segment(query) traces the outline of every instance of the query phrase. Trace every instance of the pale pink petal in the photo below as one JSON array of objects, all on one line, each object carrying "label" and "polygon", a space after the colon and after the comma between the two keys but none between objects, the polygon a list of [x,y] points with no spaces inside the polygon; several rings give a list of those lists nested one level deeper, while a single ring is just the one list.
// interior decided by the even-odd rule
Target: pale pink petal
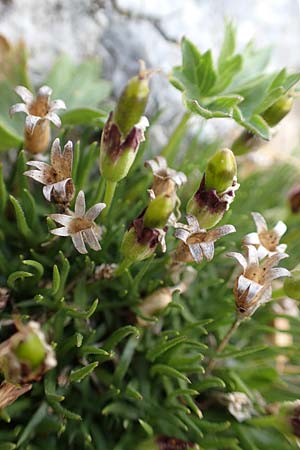
[{"label": "pale pink petal", "polygon": [[61,120],[59,116],[54,112],[50,112],[45,115],[45,118],[52,122],[57,128],[60,128],[61,126]]},{"label": "pale pink petal", "polygon": [[209,261],[210,261],[213,259],[214,253],[214,243],[212,242],[203,242],[205,243],[201,243],[200,246],[204,257]]},{"label": "pale pink petal", "polygon": [[9,112],[10,117],[16,113],[23,112],[27,114],[29,114],[28,108],[27,108],[26,104],[22,103],[18,103],[10,107]]},{"label": "pale pink petal", "polygon": [[43,120],[42,118],[38,116],[29,115],[26,117],[25,124],[25,128],[28,133],[32,134],[37,124],[42,120]]},{"label": "pale pink petal", "polygon": [[264,218],[260,213],[256,212],[251,212],[252,216],[255,223],[256,224],[257,232],[260,233],[263,231],[269,230],[268,229],[266,222]]},{"label": "pale pink petal", "polygon": [[286,232],[287,231],[287,227],[285,223],[281,221],[279,221],[274,228],[274,230],[277,235],[277,236],[281,238]]},{"label": "pale pink petal", "polygon": [[209,240],[214,241],[226,235],[237,231],[233,225],[224,225],[224,226],[208,231]]},{"label": "pale pink petal", "polygon": [[101,250],[101,246],[92,229],[87,229],[82,232],[84,240],[85,240],[94,251],[97,251]]},{"label": "pale pink petal", "polygon": [[236,259],[239,264],[240,264],[244,271],[247,269],[247,262],[245,258],[241,253],[233,252],[229,252],[225,254],[227,255],[225,256],[230,257]]},{"label": "pale pink petal", "polygon": [[24,175],[30,177],[36,181],[42,183],[42,184],[46,184],[46,180],[44,175],[43,172],[42,172],[38,170],[29,170],[24,172]]},{"label": "pale pink petal", "polygon": [[51,234],[64,237],[69,236],[69,233],[67,228],[65,227],[62,227],[58,228],[50,230],[50,232]]},{"label": "pale pink petal", "polygon": [[255,247],[252,245],[247,245],[245,246],[246,250],[248,265],[258,265],[259,263],[257,251],[256,247]]},{"label": "pale pink petal", "polygon": [[50,214],[52,215],[48,216],[56,222],[62,225],[67,226],[72,222],[73,218],[74,217],[64,214]]},{"label": "pale pink petal", "polygon": [[188,246],[191,254],[194,260],[198,263],[200,263],[203,259],[203,254],[201,246],[199,244],[195,243],[196,244],[189,244]]},{"label": "pale pink petal", "polygon": [[87,254],[88,252],[85,246],[82,234],[80,232],[76,233],[71,235],[71,236],[73,244],[77,251],[82,254]]},{"label": "pale pink petal", "polygon": [[91,221],[94,221],[105,207],[106,207],[106,204],[104,203],[97,203],[89,209],[85,215],[86,218]]},{"label": "pale pink petal", "polygon": [[243,244],[246,245],[258,245],[260,244],[260,240],[258,234],[259,233],[253,232],[244,236],[243,240]]},{"label": "pale pink petal", "polygon": [[34,99],[34,97],[33,95],[26,87],[22,86],[17,86],[15,89],[15,91],[27,105],[32,103]]},{"label": "pale pink petal", "polygon": [[51,185],[47,185],[43,187],[43,194],[47,201],[51,202],[51,197],[53,189],[53,184],[49,184]]},{"label": "pale pink petal", "polygon": [[52,101],[51,100],[50,105],[49,112],[53,112],[57,110],[63,109],[67,109],[67,108],[64,101],[60,99],[57,99]]},{"label": "pale pink petal", "polygon": [[83,217],[85,214],[86,205],[85,204],[85,195],[83,191],[82,190],[78,193],[75,205],[75,213],[76,217]]},{"label": "pale pink petal", "polygon": [[52,94],[52,90],[49,86],[43,85],[45,86],[41,86],[38,90],[37,94],[38,96],[47,97],[49,98]]}]

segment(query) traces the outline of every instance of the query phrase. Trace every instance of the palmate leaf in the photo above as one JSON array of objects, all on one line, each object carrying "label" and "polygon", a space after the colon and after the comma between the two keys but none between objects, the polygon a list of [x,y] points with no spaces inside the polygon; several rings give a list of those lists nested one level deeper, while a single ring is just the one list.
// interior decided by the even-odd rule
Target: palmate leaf
[{"label": "palmate leaf", "polygon": [[184,37],[181,44],[182,56],[182,66],[174,67],[170,80],[173,85],[183,93],[183,100],[188,110],[207,119],[216,118],[232,118],[241,125],[252,133],[260,136],[266,140],[270,139],[270,128],[262,116],[265,110],[273,104],[299,81],[300,77],[298,73],[288,75],[285,69],[271,74],[261,75],[268,63],[270,55],[270,49],[256,50],[252,42],[248,44],[242,54],[235,54],[235,29],[229,21],[226,25],[223,45],[216,64],[214,64],[210,50],[202,54],[193,43]]}]

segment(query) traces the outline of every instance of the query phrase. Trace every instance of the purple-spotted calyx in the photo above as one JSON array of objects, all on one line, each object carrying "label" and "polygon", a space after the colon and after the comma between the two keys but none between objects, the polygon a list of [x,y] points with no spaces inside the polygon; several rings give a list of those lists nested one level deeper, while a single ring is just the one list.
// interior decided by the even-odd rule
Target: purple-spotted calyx
[{"label": "purple-spotted calyx", "polygon": [[35,98],[31,92],[24,86],[17,86],[14,91],[20,96],[24,103],[17,103],[10,108],[10,115],[20,112],[24,112],[27,116],[25,122],[24,136],[25,140],[24,145],[25,149],[34,154],[44,152],[48,147],[50,139],[50,121],[57,127],[61,127],[61,121],[59,117],[56,113],[57,110],[66,109],[65,103],[60,99],[51,101],[50,98],[53,90],[47,86],[40,87]]},{"label": "purple-spotted calyx", "polygon": [[199,188],[187,204],[187,213],[195,216],[200,224],[201,228],[208,229],[216,225],[223,217],[225,213],[229,208],[235,196],[235,192],[239,187],[237,180],[237,168],[235,158],[230,149],[222,149],[215,153],[208,163],[207,170],[204,174],[200,184]]}]

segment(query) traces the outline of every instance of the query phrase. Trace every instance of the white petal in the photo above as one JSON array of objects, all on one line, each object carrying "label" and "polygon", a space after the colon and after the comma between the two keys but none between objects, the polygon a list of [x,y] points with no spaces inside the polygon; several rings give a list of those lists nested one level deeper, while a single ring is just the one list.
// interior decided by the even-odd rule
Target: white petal
[{"label": "white petal", "polygon": [[97,251],[101,250],[101,246],[92,229],[87,229],[82,232],[84,240],[86,241],[93,250]]},{"label": "white petal", "polygon": [[45,86],[41,86],[38,90],[37,94],[38,96],[47,97],[49,98],[50,97],[52,93],[52,89],[48,86],[44,85]]},{"label": "white petal", "polygon": [[42,183],[42,184],[46,184],[45,177],[43,173],[41,171],[37,170],[29,170],[24,172],[24,175],[30,177],[36,181]]},{"label": "white petal", "polygon": [[94,221],[105,207],[106,207],[106,204],[104,203],[97,203],[89,209],[85,215],[85,217],[89,220]]},{"label": "white petal", "polygon": [[184,242],[186,242],[190,235],[190,232],[184,229],[176,229],[174,234],[176,238],[177,238],[183,241]]},{"label": "white petal", "polygon": [[259,261],[258,259],[257,248],[252,245],[246,245],[245,248],[246,248],[247,258],[248,265],[258,265]]},{"label": "white petal", "polygon": [[31,134],[33,133],[34,129],[38,123],[39,122],[44,119],[40,118],[42,117],[32,115],[28,115],[26,118],[25,123],[25,127],[27,132]]},{"label": "white petal", "polygon": [[71,236],[74,246],[77,250],[78,252],[82,254],[86,254],[88,253],[83,240],[83,236],[82,236],[81,232],[77,232],[79,233],[76,233]]},{"label": "white petal", "polygon": [[209,237],[210,242],[211,241],[214,241],[224,236],[232,233],[237,231],[233,225],[225,225],[218,228],[211,230],[207,232]]},{"label": "white petal", "polygon": [[145,160],[144,166],[147,167],[148,167],[152,170],[153,174],[157,174],[155,173],[159,171],[159,166],[156,160],[147,160],[146,162]]},{"label": "white petal", "polygon": [[281,277],[290,277],[291,275],[291,273],[285,268],[279,267],[277,268],[273,268],[269,270],[266,276],[266,282],[271,281]]},{"label": "white petal", "polygon": [[50,105],[49,112],[53,112],[57,110],[63,109],[67,109],[67,108],[64,101],[60,99],[57,99],[52,101],[51,100]]},{"label": "white petal", "polygon": [[149,122],[146,116],[142,116],[140,120],[135,126],[137,128],[142,129],[140,130],[145,131],[145,129],[149,126]]},{"label": "white petal", "polygon": [[263,231],[269,230],[268,229],[266,222],[264,218],[260,213],[256,212],[253,212],[251,213],[255,223],[256,224],[257,232],[260,233]]},{"label": "white petal", "polygon": [[27,114],[29,114],[28,108],[27,108],[26,104],[22,103],[17,103],[10,107],[9,112],[10,117],[16,113],[23,112]]},{"label": "white petal", "polygon": [[83,217],[85,214],[85,208],[86,210],[85,201],[85,195],[83,191],[82,190],[78,193],[75,205],[75,216],[78,217]]},{"label": "white petal", "polygon": [[281,244],[277,246],[276,249],[278,253],[284,253],[287,248],[287,244]]},{"label": "white petal", "polygon": [[278,237],[282,237],[286,232],[287,231],[287,227],[285,223],[281,221],[279,221],[274,228],[274,230]]},{"label": "white petal", "polygon": [[53,184],[49,184],[51,185],[47,185],[43,187],[43,194],[47,201],[51,202],[51,196],[53,189]]},{"label": "white petal", "polygon": [[241,253],[233,252],[229,252],[225,254],[228,257],[235,258],[241,266],[245,272],[246,268],[247,270],[247,262],[245,258]]},{"label": "white petal", "polygon": [[188,246],[191,254],[194,260],[198,263],[199,263],[203,260],[203,256],[202,249],[200,245],[196,243],[197,244],[189,244]]},{"label": "white petal", "polygon": [[65,227],[61,227],[59,228],[58,228],[50,230],[50,233],[54,235],[66,237],[67,236],[69,236],[69,233],[67,228]]},{"label": "white petal", "polygon": [[261,260],[265,258],[265,257],[270,255],[271,254],[273,253],[271,252],[262,245],[258,245],[260,246],[258,247],[257,252],[259,260]]},{"label": "white petal", "polygon": [[52,122],[57,128],[60,128],[61,126],[61,120],[59,116],[54,112],[50,112],[46,114],[45,118]]},{"label": "white petal", "polygon": [[203,253],[203,256],[209,261],[211,261],[213,259],[214,253],[214,243],[212,242],[204,242],[206,243],[201,243],[200,246]]},{"label": "white petal", "polygon": [[30,104],[33,102],[34,98],[33,94],[25,87],[23,86],[17,86],[15,89],[15,91],[21,98],[26,104]]},{"label": "white petal", "polygon": [[244,236],[243,240],[243,244],[246,245],[259,245],[260,243],[259,237],[257,232],[253,232]]},{"label": "white petal", "polygon": [[73,217],[68,215],[62,214],[50,214],[52,215],[48,216],[56,222],[62,225],[67,226],[72,222],[73,218]]},{"label": "white petal", "polygon": [[157,162],[159,169],[166,169],[168,168],[166,159],[162,156],[158,155],[155,159]]},{"label": "white petal", "polygon": [[177,187],[180,187],[187,182],[187,178],[185,174],[182,172],[178,172],[172,176],[173,181],[176,183]]},{"label": "white petal", "polygon": [[186,219],[190,228],[190,229],[192,232],[201,231],[198,221],[196,217],[192,215],[186,215]]},{"label": "white petal", "polygon": [[62,154],[59,137],[58,139],[57,137],[53,142],[51,149],[51,165],[54,166],[55,166],[56,161],[61,159]]},{"label": "white petal", "polygon": [[49,170],[50,166],[50,165],[44,162],[40,161],[36,161],[32,160],[33,161],[28,161],[26,164],[30,166],[36,167],[38,169],[42,171]]}]

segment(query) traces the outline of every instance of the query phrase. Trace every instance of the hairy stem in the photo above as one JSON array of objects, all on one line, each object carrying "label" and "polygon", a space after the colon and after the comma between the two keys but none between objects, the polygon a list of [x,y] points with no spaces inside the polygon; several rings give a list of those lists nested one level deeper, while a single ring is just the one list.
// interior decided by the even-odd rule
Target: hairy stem
[{"label": "hairy stem", "polygon": [[[235,332],[238,328],[241,323],[242,323],[243,319],[237,316],[235,320],[230,328],[222,340],[219,344],[215,352],[215,355],[218,355],[223,352],[224,349]],[[213,357],[214,358],[211,358],[208,364],[206,371],[206,375],[208,375],[214,368],[217,362],[217,358]]]}]

